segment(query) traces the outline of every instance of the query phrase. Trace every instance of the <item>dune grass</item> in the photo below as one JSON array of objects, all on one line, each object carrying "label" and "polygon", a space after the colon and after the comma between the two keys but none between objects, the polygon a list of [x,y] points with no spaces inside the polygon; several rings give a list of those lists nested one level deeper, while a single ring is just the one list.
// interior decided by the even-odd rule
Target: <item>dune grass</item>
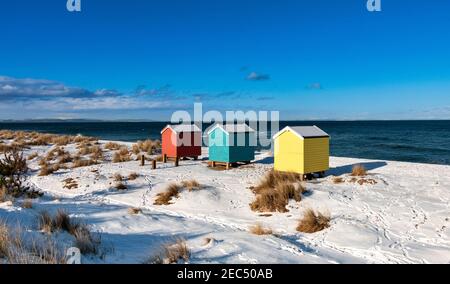
[{"label": "dune grass", "polygon": [[366,176],[367,174],[367,170],[365,168],[362,164],[357,164],[359,165],[354,165],[352,169],[351,176],[358,176],[356,177]]},{"label": "dune grass", "polygon": [[325,229],[329,227],[330,227],[330,222],[331,218],[329,214],[324,214],[319,212],[315,212],[315,211],[311,209],[307,209],[304,214],[303,217],[299,222],[297,227],[297,231],[307,233],[314,233]]},{"label": "dune grass", "polygon": [[142,213],[142,209],[135,207],[131,207],[129,208],[128,209],[128,213],[131,215],[135,215],[140,214]]},{"label": "dune grass", "polygon": [[136,180],[139,176],[140,175],[135,172],[133,172],[128,175],[128,180]]},{"label": "dune grass", "polygon": [[191,252],[185,240],[179,237],[175,242],[166,244],[162,246],[161,253],[151,258],[144,263],[148,264],[172,264],[187,263],[191,256]]},{"label": "dune grass", "polygon": [[201,189],[202,186],[201,185],[197,180],[193,179],[185,181],[183,181],[181,183],[182,187],[186,189],[188,189],[189,192],[195,190],[197,190]]},{"label": "dune grass", "polygon": [[259,223],[255,225],[250,227],[249,229],[250,233],[257,235],[268,235],[272,234],[272,230],[269,228],[265,228],[260,224]]},{"label": "dune grass", "polygon": [[115,152],[113,156],[113,163],[118,163],[131,161],[131,156],[129,151],[127,147],[123,147],[119,149],[121,150]]},{"label": "dune grass", "polygon": [[172,183],[167,186],[167,188],[162,192],[157,194],[157,197],[154,202],[154,205],[167,205],[171,204],[172,197],[173,198],[175,198],[179,196],[180,191],[182,187],[176,183]]},{"label": "dune grass", "polygon": [[291,199],[292,199],[298,202],[302,200],[302,195],[305,191],[305,189],[300,183],[300,175],[293,173],[281,173],[272,170],[265,175],[257,186],[253,187],[252,190],[256,195],[255,200],[250,205],[251,210],[258,212],[280,212],[282,213],[290,211],[285,208]]}]

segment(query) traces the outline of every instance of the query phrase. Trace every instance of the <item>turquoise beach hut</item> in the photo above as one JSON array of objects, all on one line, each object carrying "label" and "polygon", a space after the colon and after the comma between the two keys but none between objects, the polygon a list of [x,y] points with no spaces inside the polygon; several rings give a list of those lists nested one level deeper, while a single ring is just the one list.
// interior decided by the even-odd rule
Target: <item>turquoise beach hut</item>
[{"label": "turquoise beach hut", "polygon": [[227,169],[233,164],[239,162],[250,163],[255,157],[256,138],[255,131],[246,124],[217,124],[211,128],[207,133],[208,137],[209,159],[213,167],[217,164],[224,164]]}]

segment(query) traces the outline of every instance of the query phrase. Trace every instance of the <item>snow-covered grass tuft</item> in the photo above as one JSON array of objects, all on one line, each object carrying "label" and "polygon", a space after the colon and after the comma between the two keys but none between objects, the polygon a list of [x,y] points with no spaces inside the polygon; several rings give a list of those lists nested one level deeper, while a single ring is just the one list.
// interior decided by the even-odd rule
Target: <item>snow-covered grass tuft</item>
[{"label": "snow-covered grass tuft", "polygon": [[199,182],[193,179],[192,180],[182,181],[181,184],[184,187],[182,188],[188,189],[188,191],[198,190],[201,189],[202,186],[201,185]]},{"label": "snow-covered grass tuft", "polygon": [[171,183],[173,184],[169,184],[165,191],[158,194],[156,199],[155,200],[154,205],[167,205],[171,204],[170,202],[174,197],[178,197],[179,193],[181,189],[181,186],[175,183]]},{"label": "snow-covered grass tuft", "polygon": [[52,167],[54,166],[48,164],[45,160],[40,160],[44,162],[41,163],[41,168],[39,174],[39,176],[47,176],[51,174],[55,171],[55,167]]},{"label": "snow-covered grass tuft", "polygon": [[70,234],[74,234],[74,233],[82,224],[78,221],[72,219],[66,211],[59,209],[54,216],[50,215],[47,211],[42,211],[38,217],[38,221],[40,230],[46,233],[51,233],[59,231],[65,231]]},{"label": "snow-covered grass tuft", "polygon": [[7,193],[6,188],[2,187],[0,187],[0,203],[2,203],[7,201],[11,198],[10,197]]},{"label": "snow-covered grass tuft", "polygon": [[335,184],[339,184],[344,182],[344,179],[341,177],[333,177],[332,182]]},{"label": "snow-covered grass tuft", "polygon": [[113,156],[113,163],[118,163],[131,161],[131,158],[130,153],[127,147],[121,147],[119,151],[115,152]]},{"label": "snow-covered grass tuft", "polygon": [[82,224],[77,227],[73,234],[75,238],[75,246],[79,249],[82,254],[97,254],[99,250],[99,246],[101,242],[101,236],[98,234],[92,234],[87,226],[88,225]]},{"label": "snow-covered grass tuft", "polygon": [[66,263],[63,251],[56,244],[52,239],[32,239],[25,241],[22,238],[22,233],[20,229],[12,230],[4,222],[0,222],[0,258],[7,262],[5,263],[16,264],[62,264]]},{"label": "snow-covered grass tuft", "polygon": [[113,177],[114,179],[114,181],[118,182],[122,182],[123,180],[123,176],[119,173],[115,173]]},{"label": "snow-covered grass tuft", "polygon": [[265,189],[260,191],[256,198],[250,205],[251,210],[258,212],[279,212],[283,213],[288,211],[286,208],[287,202],[286,198],[279,191],[272,189]]},{"label": "snow-covered grass tuft", "polygon": [[27,159],[28,160],[30,161],[38,157],[39,156],[37,152],[34,152],[28,156]]},{"label": "snow-covered grass tuft", "polygon": [[305,190],[301,185],[289,183],[289,181],[285,181],[283,182],[277,182],[274,188],[263,188],[256,191],[257,192],[256,199],[250,204],[250,208],[254,211],[259,212],[279,212],[283,213],[289,211],[285,208],[288,204],[290,199],[292,199],[298,202],[302,199],[301,195]]},{"label": "snow-covered grass tuft", "polygon": [[330,227],[330,222],[331,218],[329,214],[324,214],[319,212],[315,212],[315,211],[311,209],[307,209],[304,214],[303,218],[299,221],[299,223],[297,227],[297,231],[307,233],[314,233],[325,229],[329,227]]},{"label": "snow-covered grass tuft", "polygon": [[261,191],[265,190],[266,189],[272,189],[278,186],[279,184],[284,183],[295,183],[300,181],[300,175],[299,175],[295,173],[284,173],[272,170],[271,169],[264,177],[256,187],[252,188],[253,192],[257,194]]},{"label": "snow-covered grass tuft", "polygon": [[351,176],[365,176],[367,175],[367,171],[363,165],[359,164],[353,166]]},{"label": "snow-covered grass tuft", "polygon": [[89,166],[97,164],[97,162],[91,159],[84,159],[78,156],[77,155],[74,159],[72,166],[72,168],[88,167]]},{"label": "snow-covered grass tuft", "polygon": [[135,207],[132,207],[128,208],[128,213],[131,215],[136,215],[142,213],[142,209]]},{"label": "snow-covered grass tuft", "polygon": [[126,190],[128,188],[123,182],[117,182],[114,187],[115,187],[116,190],[121,190],[119,191]]},{"label": "snow-covered grass tuft", "polygon": [[140,175],[135,172],[133,172],[128,175],[128,180],[136,180],[139,176]]},{"label": "snow-covered grass tuft", "polygon": [[286,199],[287,203],[289,199],[292,199],[298,202],[300,202],[302,198],[301,193],[302,193],[304,192],[304,188],[300,186],[300,188],[296,188],[294,184],[285,182],[287,183],[281,183],[276,186],[275,190],[280,192],[280,194]]},{"label": "snow-covered grass tuft", "polygon": [[7,257],[8,253],[8,250],[10,246],[9,231],[9,229],[4,222],[0,222],[0,259]]},{"label": "snow-covered grass tuft", "polygon": [[107,142],[104,146],[105,149],[110,150],[118,150],[122,147],[124,146],[114,142]]},{"label": "snow-covered grass tuft", "polygon": [[260,224],[259,223],[255,225],[250,227],[249,230],[252,234],[259,235],[268,235],[272,234],[272,230],[269,228],[265,228]]},{"label": "snow-covered grass tuft", "polygon": [[144,263],[149,264],[171,264],[186,263],[190,260],[191,252],[187,245],[186,241],[183,239],[178,239],[173,243],[167,244],[162,247],[162,252],[158,255],[149,259]]}]

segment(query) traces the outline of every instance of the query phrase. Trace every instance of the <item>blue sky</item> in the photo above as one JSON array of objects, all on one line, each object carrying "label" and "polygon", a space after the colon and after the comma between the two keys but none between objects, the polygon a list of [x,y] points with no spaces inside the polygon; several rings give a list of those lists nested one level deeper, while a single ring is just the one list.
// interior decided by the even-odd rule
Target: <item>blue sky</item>
[{"label": "blue sky", "polygon": [[66,0],[6,0],[0,2],[0,119],[62,118],[133,119],[167,120],[174,110],[192,109],[194,102],[203,102],[205,110],[278,110],[282,119],[450,119],[450,0],[382,0],[382,13],[368,13],[365,0],[316,0],[312,1],[224,0],[81,0],[83,10],[77,14],[66,11]]}]

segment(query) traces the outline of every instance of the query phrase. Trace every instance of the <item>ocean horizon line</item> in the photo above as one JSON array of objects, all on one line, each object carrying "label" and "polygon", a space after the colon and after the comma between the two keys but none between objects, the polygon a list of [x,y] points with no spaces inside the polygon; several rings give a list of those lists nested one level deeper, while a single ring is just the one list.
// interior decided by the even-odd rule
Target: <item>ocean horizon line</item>
[{"label": "ocean horizon line", "polygon": [[[124,119],[113,120],[93,119],[34,119],[14,120],[10,120],[6,119],[4,120],[0,120],[0,123],[160,123],[177,124],[168,120],[144,120],[138,119],[134,120]],[[410,121],[414,122],[421,121],[450,121],[450,118],[440,119],[433,118],[431,119],[282,119],[278,121],[283,122],[372,122],[387,122],[391,121],[396,122],[405,122]],[[213,122],[194,121],[191,123],[200,123],[200,122],[208,124]],[[246,120],[246,122],[254,122],[256,121],[250,120]],[[229,123],[234,121],[223,121]],[[267,122],[271,122],[271,120],[267,120]]]}]

